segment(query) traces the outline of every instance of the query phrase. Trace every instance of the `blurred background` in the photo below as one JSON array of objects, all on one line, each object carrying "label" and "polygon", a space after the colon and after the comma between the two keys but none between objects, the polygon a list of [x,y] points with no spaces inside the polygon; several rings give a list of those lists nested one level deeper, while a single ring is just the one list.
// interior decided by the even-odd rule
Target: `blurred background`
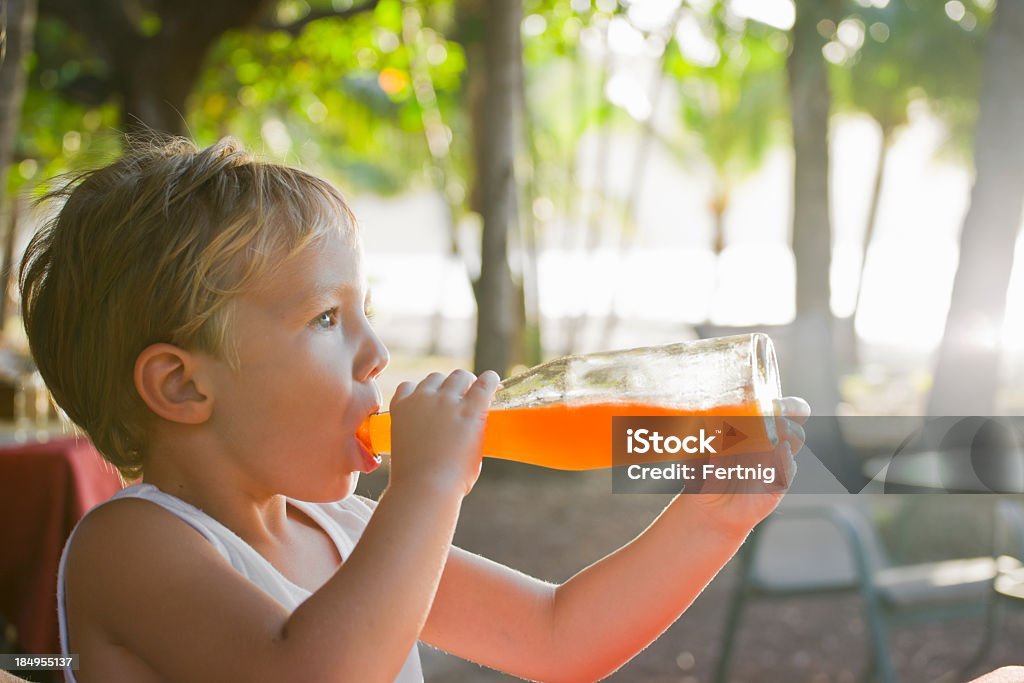
[{"label": "blurred background", "polygon": [[[559,355],[761,330],[777,341],[785,393],[805,396],[822,418],[814,427],[828,447],[815,455],[833,471],[860,474],[867,458],[896,446],[891,436],[845,429],[834,416],[1015,415],[1024,408],[1024,262],[1020,233],[1024,177],[1024,1],[979,0],[439,0],[0,0],[0,197],[2,370],[0,409],[12,418],[33,384],[15,293],[20,252],[43,217],[33,204],[53,175],[109,162],[121,152],[125,134],[156,131],[189,136],[204,146],[230,134],[264,157],[310,169],[339,185],[359,217],[378,328],[394,359],[381,384],[386,396],[400,381],[459,366],[508,374]],[[657,496],[612,496],[602,473],[567,475],[488,463],[456,541],[539,576],[560,581],[641,530],[666,500]],[[732,671],[743,680],[851,680],[871,658],[857,599],[844,598],[820,611],[760,612],[760,640],[745,640]],[[910,561],[986,553],[991,541],[992,496],[963,501],[888,498],[867,510],[894,555]],[[710,680],[731,579],[730,569],[667,636],[618,675],[620,680]],[[953,644],[976,637],[978,620],[892,641],[896,667],[907,680],[929,680],[968,657]],[[438,655],[427,662],[433,680],[483,680],[487,674]],[[384,487],[386,473],[363,482],[369,494]],[[942,643],[922,661],[921,642]],[[914,514],[913,534],[895,522]]]}]

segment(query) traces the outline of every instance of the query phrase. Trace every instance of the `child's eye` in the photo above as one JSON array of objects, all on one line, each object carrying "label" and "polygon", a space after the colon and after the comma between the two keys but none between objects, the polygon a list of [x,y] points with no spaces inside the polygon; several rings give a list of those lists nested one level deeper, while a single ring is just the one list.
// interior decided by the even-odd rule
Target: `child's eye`
[{"label": "child's eye", "polygon": [[333,308],[323,312],[312,321],[315,327],[325,330],[331,329],[336,326],[338,321],[337,316],[337,308]]}]

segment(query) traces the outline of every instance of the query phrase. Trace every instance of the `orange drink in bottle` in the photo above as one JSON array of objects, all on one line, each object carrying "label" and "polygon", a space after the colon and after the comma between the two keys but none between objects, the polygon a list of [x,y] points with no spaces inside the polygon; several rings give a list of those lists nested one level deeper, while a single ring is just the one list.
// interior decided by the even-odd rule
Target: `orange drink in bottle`
[{"label": "orange drink in bottle", "polygon": [[[689,431],[722,435],[729,454],[770,451],[777,441],[774,422],[774,400],[781,396],[772,341],[764,334],[754,334],[558,359],[504,381],[487,416],[482,449],[484,456],[567,470],[585,470],[613,466],[613,417],[673,417]],[[369,416],[357,434],[367,449],[377,454],[391,452],[391,421],[388,412]],[[665,459],[653,455],[649,461]]]}]

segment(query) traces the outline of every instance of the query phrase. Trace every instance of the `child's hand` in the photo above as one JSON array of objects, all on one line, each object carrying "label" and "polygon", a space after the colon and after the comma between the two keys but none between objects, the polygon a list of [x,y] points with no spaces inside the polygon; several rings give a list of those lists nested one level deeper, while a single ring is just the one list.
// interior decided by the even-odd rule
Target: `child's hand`
[{"label": "child's hand", "polygon": [[443,490],[453,490],[464,496],[469,493],[479,476],[481,465],[481,443],[487,410],[499,383],[499,376],[491,371],[485,372],[478,378],[466,370],[457,370],[445,377],[440,373],[431,373],[415,387],[411,381],[398,385],[390,406],[392,418],[392,454],[390,479],[392,484],[409,481],[415,486],[435,484]]},{"label": "child's hand", "polygon": [[704,481],[699,493],[684,496],[703,508],[715,521],[736,532],[745,534],[754,526],[771,513],[785,494],[796,472],[795,454],[802,448],[805,438],[803,426],[810,415],[810,406],[801,397],[785,397],[777,403],[776,425],[779,436],[779,443],[771,453],[735,456],[736,464],[760,465],[775,468],[775,481],[770,485],[759,479],[737,480],[718,480],[713,478]]}]

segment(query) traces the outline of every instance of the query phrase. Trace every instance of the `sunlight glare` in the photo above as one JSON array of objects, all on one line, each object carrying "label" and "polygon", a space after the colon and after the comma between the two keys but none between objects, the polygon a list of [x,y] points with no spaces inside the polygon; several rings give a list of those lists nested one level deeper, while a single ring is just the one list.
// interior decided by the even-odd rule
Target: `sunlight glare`
[{"label": "sunlight glare", "polygon": [[670,322],[698,323],[706,319],[715,281],[715,266],[713,256],[709,250],[678,248],[656,249],[632,249],[621,260],[619,272],[623,274],[618,284],[613,304],[615,312],[620,318]]},{"label": "sunlight glare", "polygon": [[522,32],[525,36],[530,37],[537,36],[543,34],[546,28],[546,20],[541,14],[532,14],[524,18],[522,25]]},{"label": "sunlight glare", "polygon": [[851,316],[856,312],[858,293],[858,284],[862,262],[861,251],[861,245],[856,242],[848,241],[843,243],[836,244],[832,252],[830,279],[831,299],[830,303],[833,314],[837,317],[844,318]]},{"label": "sunlight glare", "polygon": [[680,50],[686,59],[696,66],[711,67],[717,64],[720,58],[720,51],[716,43],[707,37],[696,16],[691,12],[685,12],[676,27],[675,36]]},{"label": "sunlight glare", "polygon": [[788,246],[777,243],[747,243],[728,246],[719,257],[717,272],[717,286],[714,293],[710,320],[717,325],[780,325],[792,321],[795,316],[795,273],[793,255]]},{"label": "sunlight glare", "polygon": [[1019,352],[1024,351],[1024,234],[1020,234],[1016,242],[1014,263],[1008,288],[1005,315],[1001,338],[1004,349]]},{"label": "sunlight glare", "polygon": [[605,89],[606,98],[614,104],[626,110],[635,120],[646,121],[652,113],[652,106],[642,86],[631,70],[623,69],[617,72],[608,82]]},{"label": "sunlight glare", "polygon": [[737,15],[760,22],[781,30],[790,30],[795,22],[795,7],[792,0],[731,0],[730,9]]},{"label": "sunlight glare", "polygon": [[291,149],[292,145],[292,141],[286,126],[280,119],[274,118],[269,118],[263,124],[261,128],[261,136],[273,154],[280,157],[285,156]]},{"label": "sunlight glare", "polygon": [[869,343],[898,346],[921,351],[931,351],[937,346],[943,332],[957,263],[957,247],[953,240],[921,240],[909,235],[889,238],[877,237],[868,249],[862,289],[862,303],[855,323],[857,334]]},{"label": "sunlight glare", "polygon": [[617,54],[629,56],[637,56],[645,53],[645,42],[643,34],[635,28],[625,19],[621,17],[616,17],[610,20],[608,28],[608,43],[611,50]]},{"label": "sunlight glare", "polygon": [[673,14],[681,4],[681,0],[636,0],[629,5],[627,14],[632,24],[642,31],[650,31],[662,28],[668,24]]}]

